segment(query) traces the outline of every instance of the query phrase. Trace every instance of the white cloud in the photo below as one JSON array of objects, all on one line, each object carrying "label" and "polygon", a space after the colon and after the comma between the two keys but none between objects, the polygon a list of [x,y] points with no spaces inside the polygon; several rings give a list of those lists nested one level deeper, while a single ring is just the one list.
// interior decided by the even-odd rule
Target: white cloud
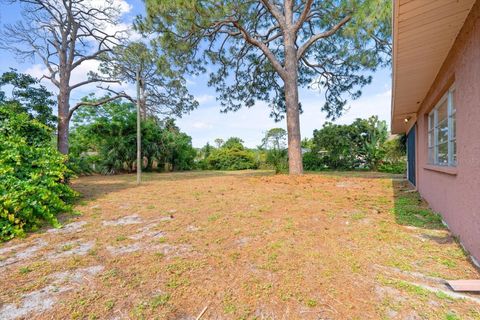
[{"label": "white cloud", "polygon": [[[41,79],[44,75],[48,75],[48,71],[46,67],[42,64],[34,64],[27,68],[22,71],[23,73],[28,74],[34,77],[34,78]],[[55,93],[55,95],[58,91],[57,87],[53,84],[50,80],[43,78],[41,82],[49,91]]]},{"label": "white cloud", "polygon": [[122,14],[124,14],[129,13],[132,9],[133,7],[127,1],[121,0],[115,0],[114,3],[118,5],[120,8]]},{"label": "white cloud", "polygon": [[[88,79],[88,72],[98,70],[99,62],[94,60],[87,60],[72,71],[70,85],[74,85]],[[106,91],[99,88],[99,83],[92,83],[82,86],[72,91],[71,102],[73,104],[90,93],[94,93],[99,97],[107,93]],[[49,74],[47,68],[42,64],[35,64],[22,71],[24,73],[29,74],[36,78],[40,79],[43,76]],[[120,84],[116,83],[108,83],[101,86],[108,86],[113,90],[120,91],[124,91],[128,94],[134,96],[136,92],[135,84],[125,83]],[[41,82],[48,90],[56,94],[58,91],[57,87],[53,85],[50,80],[43,78]]]},{"label": "white cloud", "polygon": [[196,129],[211,129],[212,127],[212,125],[208,123],[200,121],[199,121],[192,123],[192,127]]},{"label": "white cloud", "polygon": [[123,0],[115,0],[111,1],[99,0],[90,0],[86,3],[90,3],[89,4],[92,8],[103,9],[110,6],[110,5],[119,9],[120,13],[120,14],[124,14],[129,13],[132,9],[133,7],[127,1]]},{"label": "white cloud", "polygon": [[43,65],[39,64],[36,64],[32,65],[28,68],[24,70],[24,72],[36,78],[40,78],[45,74],[46,70],[46,69]]},{"label": "white cloud", "polygon": [[200,104],[205,104],[211,102],[215,100],[215,97],[212,95],[206,94],[202,94],[204,95],[196,96],[195,98],[198,102]]}]

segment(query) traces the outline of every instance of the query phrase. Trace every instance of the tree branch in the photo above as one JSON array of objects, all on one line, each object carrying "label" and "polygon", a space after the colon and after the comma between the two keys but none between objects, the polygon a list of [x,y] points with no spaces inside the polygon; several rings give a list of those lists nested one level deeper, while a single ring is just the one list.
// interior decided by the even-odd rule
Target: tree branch
[{"label": "tree branch", "polygon": [[101,79],[93,78],[91,79],[90,79],[83,81],[71,86],[69,86],[69,89],[70,91],[82,86],[92,83],[100,82],[107,83],[120,83],[120,81],[116,79]]},{"label": "tree branch", "polygon": [[308,16],[310,12],[311,7],[313,2],[313,0],[307,0],[307,3],[306,1],[304,9],[302,12],[297,22],[295,23],[294,30],[296,32],[300,29],[303,23],[304,23]]},{"label": "tree branch", "polygon": [[301,59],[310,46],[314,44],[317,41],[323,38],[326,38],[333,35],[334,34],[344,25],[349,21],[351,20],[351,16],[346,16],[346,17],[342,19],[339,23],[332,27],[330,30],[314,35],[308,40],[298,49],[297,54],[297,60]]},{"label": "tree branch", "polygon": [[110,97],[97,101],[82,101],[78,103],[70,109],[68,116],[69,121],[70,120],[76,110],[83,106],[93,106],[95,107],[116,100],[120,98],[125,98],[129,100],[133,99],[130,96],[123,92],[120,93],[118,93],[114,96]]},{"label": "tree branch", "polygon": [[277,59],[273,53],[266,44],[262,42],[255,38],[251,37],[245,29],[237,22],[233,22],[233,24],[240,32],[246,41],[251,44],[259,48],[267,57],[271,63],[272,65],[282,78],[283,80],[286,76],[286,71],[279,61]]},{"label": "tree branch", "polygon": [[286,29],[286,22],[285,18],[281,12],[275,5],[276,4],[271,3],[270,0],[261,0],[262,3],[267,9],[274,17],[278,22],[281,28],[284,30]]}]

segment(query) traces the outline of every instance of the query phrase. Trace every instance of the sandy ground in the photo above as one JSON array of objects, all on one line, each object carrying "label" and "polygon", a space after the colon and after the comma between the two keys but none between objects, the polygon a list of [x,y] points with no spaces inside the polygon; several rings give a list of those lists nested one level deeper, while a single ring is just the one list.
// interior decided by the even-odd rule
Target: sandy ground
[{"label": "sandy ground", "polygon": [[74,188],[83,194],[76,207],[78,215],[65,217],[62,229],[47,229],[0,245],[0,319],[196,319],[204,310],[203,319],[480,319],[480,296],[452,293],[444,283],[445,279],[479,278],[479,274],[456,241],[401,177],[375,173],[344,173],[310,174],[301,177],[275,176],[268,172],[199,172],[164,174],[147,174],[142,186],[135,186],[133,175],[81,177],[73,182]]}]

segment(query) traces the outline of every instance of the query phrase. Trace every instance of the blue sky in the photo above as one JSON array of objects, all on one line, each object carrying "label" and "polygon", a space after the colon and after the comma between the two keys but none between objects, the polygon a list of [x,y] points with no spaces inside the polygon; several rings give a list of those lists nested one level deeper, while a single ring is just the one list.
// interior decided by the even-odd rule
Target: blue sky
[{"label": "blue sky", "polygon": [[[233,136],[241,137],[248,147],[254,147],[260,144],[261,139],[267,130],[274,127],[286,127],[284,121],[277,123],[269,117],[269,110],[265,103],[259,103],[249,109],[243,109],[236,112],[220,113],[219,103],[215,99],[215,89],[207,86],[207,75],[194,78],[189,78],[188,85],[190,92],[196,97],[200,104],[197,110],[177,120],[178,127],[191,136],[195,147],[201,147],[207,142],[213,143],[214,138],[227,138]],[[390,70],[382,69],[373,74],[373,80],[371,84],[363,89],[363,93],[360,98],[348,103],[349,109],[335,123],[351,123],[356,117],[364,118],[375,115],[389,124],[390,114],[391,84]],[[304,111],[300,118],[302,137],[311,137],[314,129],[321,128],[326,119],[324,113],[320,111],[324,101],[320,92],[304,89],[300,89],[300,98]],[[42,76],[43,68],[39,60],[29,61],[17,61],[11,53],[4,51],[0,51],[0,73],[6,71],[11,67],[38,77]],[[21,18],[19,6],[0,2],[0,24],[11,23]],[[144,12],[144,3],[140,0],[117,0],[128,3],[123,19],[128,24],[135,16]],[[76,100],[97,89],[93,86],[78,91],[73,95],[72,100]],[[93,65],[85,65],[74,78],[80,79],[85,77],[88,70],[96,67]],[[55,90],[50,84],[45,83],[49,89]],[[130,87],[128,91],[134,89]]]}]

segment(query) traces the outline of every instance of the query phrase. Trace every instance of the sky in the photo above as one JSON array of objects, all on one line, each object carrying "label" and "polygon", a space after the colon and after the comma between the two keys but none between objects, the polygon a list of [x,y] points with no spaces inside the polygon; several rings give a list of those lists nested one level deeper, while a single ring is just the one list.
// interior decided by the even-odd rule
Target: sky
[{"label": "sky", "polygon": [[[197,109],[177,120],[177,124],[181,129],[192,137],[193,147],[201,147],[208,142],[213,143],[216,138],[226,139],[233,136],[241,138],[247,147],[255,147],[259,145],[266,131],[275,127],[286,128],[285,120],[278,122],[269,117],[270,110],[263,101],[248,109],[242,109],[236,112],[220,113],[220,104],[216,100],[215,88],[207,87],[208,75],[203,75],[198,77],[187,77],[187,85],[189,90],[196,98],[200,105]],[[381,69],[372,74],[373,80],[371,84],[363,88],[362,95],[359,99],[347,102],[348,110],[338,119],[334,122],[340,124],[349,124],[357,118],[367,118],[375,114],[390,125],[391,77],[391,70]],[[325,113],[320,110],[324,102],[321,92],[305,89],[300,89],[299,94],[304,112],[300,117],[302,138],[307,137],[312,137],[314,129],[319,129],[327,121]],[[38,59],[20,61],[10,52],[0,50],[0,73],[7,71],[11,68],[40,78],[44,72],[45,68]],[[124,25],[128,25],[136,16],[144,13],[144,3],[140,0],[116,0],[122,7]],[[0,25],[11,23],[21,19],[19,6],[0,2]],[[72,77],[72,81],[79,81],[86,78],[87,71],[97,68],[96,62],[89,62],[81,66]],[[79,89],[73,94],[71,103],[92,92],[99,90],[93,85]],[[43,83],[49,89],[55,92],[55,88],[45,79]],[[126,88],[127,92],[133,93],[135,89],[131,85]]]}]

